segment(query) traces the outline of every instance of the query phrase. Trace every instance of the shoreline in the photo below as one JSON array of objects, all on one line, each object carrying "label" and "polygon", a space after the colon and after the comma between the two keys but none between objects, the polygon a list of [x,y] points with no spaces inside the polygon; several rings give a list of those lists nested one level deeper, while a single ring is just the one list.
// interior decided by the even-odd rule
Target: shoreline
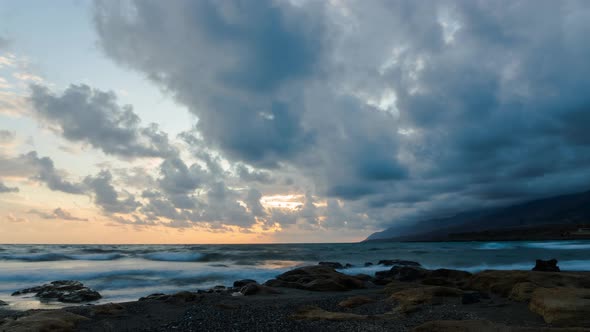
[{"label": "shoreline", "polygon": [[[344,275],[326,264],[296,268],[262,284],[244,280],[245,286],[224,288],[220,287],[207,291],[185,291],[170,295],[159,294],[129,302],[71,306],[60,309],[15,311],[0,305],[0,331],[30,331],[41,330],[49,325],[62,331],[269,331],[323,331],[340,330],[363,331],[451,331],[467,327],[466,331],[538,331],[569,327],[590,328],[590,322],[586,318],[590,305],[590,272],[563,271],[559,272],[545,272],[514,270],[488,270],[473,274],[464,271],[443,269],[425,270],[417,262],[397,261],[391,266],[386,266],[374,276],[362,275]],[[559,318],[559,308],[553,308],[555,315],[549,316],[533,304],[538,303],[550,305],[547,295],[542,292],[562,292],[557,296],[571,302],[587,301],[573,317]]]}]

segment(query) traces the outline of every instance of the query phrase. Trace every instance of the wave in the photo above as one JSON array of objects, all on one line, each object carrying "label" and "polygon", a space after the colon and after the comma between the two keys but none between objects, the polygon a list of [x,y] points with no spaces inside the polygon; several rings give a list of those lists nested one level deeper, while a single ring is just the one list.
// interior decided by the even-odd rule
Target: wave
[{"label": "wave", "polygon": [[484,243],[478,246],[476,249],[481,250],[498,250],[513,249],[514,245],[510,243],[490,242],[488,243]]},{"label": "wave", "polygon": [[561,241],[559,242],[555,241],[552,242],[536,242],[528,243],[524,246],[531,248],[543,249],[560,250],[585,250],[590,249],[590,242],[583,242]]},{"label": "wave", "polygon": [[141,257],[148,260],[159,261],[165,261],[188,262],[195,262],[202,261],[205,255],[198,253],[176,252],[159,252],[155,253],[146,254]]},{"label": "wave", "polygon": [[52,261],[75,260],[101,261],[105,261],[114,260],[122,258],[127,256],[120,254],[116,253],[110,254],[85,254],[75,255],[55,253],[48,253],[44,254],[26,254],[0,255],[0,260],[18,261],[31,262],[48,262]]}]

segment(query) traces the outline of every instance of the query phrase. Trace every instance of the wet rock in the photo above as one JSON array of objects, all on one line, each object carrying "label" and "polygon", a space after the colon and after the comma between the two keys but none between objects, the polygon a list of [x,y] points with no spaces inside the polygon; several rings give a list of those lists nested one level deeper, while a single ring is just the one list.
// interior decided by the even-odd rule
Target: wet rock
[{"label": "wet rock", "polygon": [[346,267],[341,264],[342,263],[334,262],[319,262],[318,265],[323,266],[330,267],[334,269],[342,269]]},{"label": "wet rock", "polygon": [[557,265],[558,261],[555,259],[545,260],[537,259],[536,262],[535,266],[533,267],[532,271],[551,272],[560,272],[560,269]]},{"label": "wet rock", "polygon": [[391,266],[397,265],[402,266],[409,266],[420,267],[421,265],[420,263],[412,261],[395,259],[396,260],[381,260],[377,263],[378,265]]},{"label": "wet rock", "polygon": [[442,320],[440,321],[435,321],[427,322],[414,328],[412,332],[454,332],[458,331],[465,332],[508,332],[505,326],[498,326],[491,322],[486,320]]},{"label": "wet rock", "polygon": [[9,304],[5,302],[3,302],[5,301],[0,300],[0,306],[6,306]]},{"label": "wet rock", "polygon": [[0,326],[0,331],[22,332],[39,331],[74,331],[77,323],[88,320],[88,318],[61,310],[52,310],[50,311],[45,311],[35,312],[29,315],[19,317],[15,319],[11,318],[5,319]]},{"label": "wet rock", "polygon": [[68,280],[60,280],[58,281],[54,281],[48,284],[20,290],[13,293],[12,296],[21,295],[31,293],[35,293],[35,296],[44,299],[55,300],[66,303],[77,303],[94,301],[99,299],[102,297],[98,292],[87,287],[78,281]]},{"label": "wet rock", "polygon": [[364,268],[365,267],[373,266],[373,263],[371,262],[365,262],[364,264]]},{"label": "wet rock", "polygon": [[354,289],[366,288],[364,281],[354,277],[346,275],[336,271],[331,267],[319,266],[310,266],[298,268],[284,273],[271,280],[267,281],[264,285],[272,287],[279,287],[294,288],[315,291],[344,291]]},{"label": "wet rock", "polygon": [[233,287],[237,288],[241,288],[247,285],[248,284],[252,283],[256,283],[258,282],[252,279],[244,279],[235,281],[234,280]]},{"label": "wet rock", "polygon": [[545,322],[560,326],[567,326],[590,327],[590,289],[572,288],[539,288],[535,289],[531,296],[529,307],[531,311],[543,316]]},{"label": "wet rock", "polygon": [[335,321],[358,320],[366,320],[369,316],[365,315],[361,315],[350,313],[337,312],[333,312],[327,311],[318,307],[312,306],[307,306],[299,309],[296,313],[291,316],[292,319],[301,320],[326,320]]},{"label": "wet rock", "polygon": [[366,304],[376,302],[376,300],[368,297],[366,296],[355,296],[346,299],[338,303],[338,306],[346,308],[352,308],[360,306]]}]

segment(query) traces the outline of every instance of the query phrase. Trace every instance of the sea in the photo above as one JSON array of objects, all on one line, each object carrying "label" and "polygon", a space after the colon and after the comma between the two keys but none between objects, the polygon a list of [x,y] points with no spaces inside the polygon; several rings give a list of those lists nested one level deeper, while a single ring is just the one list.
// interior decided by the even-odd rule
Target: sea
[{"label": "sea", "polygon": [[[100,292],[103,298],[97,303],[133,301],[152,293],[172,293],[184,290],[192,291],[209,289],[217,285],[231,286],[236,279],[254,279],[261,283],[295,267],[326,261],[352,264],[354,266],[340,271],[347,274],[371,274],[389,268],[376,264],[379,260],[398,259],[417,261],[427,269],[450,268],[475,272],[487,269],[531,269],[536,259],[558,259],[560,268],[565,271],[590,271],[590,241],[522,241],[518,242],[378,242],[319,244],[263,244],[231,245],[0,245],[0,299],[10,304],[9,308],[17,310],[36,308],[57,308],[64,305],[56,302],[41,302],[31,296],[10,296],[13,291],[57,280],[77,280]],[[375,264],[366,267],[367,261]]]}]

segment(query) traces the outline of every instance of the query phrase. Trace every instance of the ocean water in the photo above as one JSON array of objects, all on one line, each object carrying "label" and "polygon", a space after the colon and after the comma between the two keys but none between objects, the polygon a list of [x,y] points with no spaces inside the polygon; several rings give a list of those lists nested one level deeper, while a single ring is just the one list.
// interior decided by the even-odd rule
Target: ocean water
[{"label": "ocean water", "polygon": [[0,245],[0,299],[10,303],[11,308],[18,309],[59,307],[63,305],[55,302],[41,303],[33,297],[11,297],[11,293],[16,290],[62,279],[78,280],[100,292],[104,297],[98,303],[131,301],[153,293],[170,293],[182,290],[208,289],[216,285],[231,286],[235,280],[249,278],[262,282],[297,266],[316,264],[320,261],[333,261],[354,264],[352,268],[340,270],[349,274],[365,273],[370,274],[388,268],[378,265],[364,267],[365,262],[377,263],[381,259],[402,259],[418,261],[427,268],[454,268],[474,272],[486,269],[532,269],[536,258],[546,259],[557,258],[562,270],[581,271],[590,271],[590,241],[545,241],[541,242],[455,242],[433,243],[395,243],[301,244],[210,245]]}]

